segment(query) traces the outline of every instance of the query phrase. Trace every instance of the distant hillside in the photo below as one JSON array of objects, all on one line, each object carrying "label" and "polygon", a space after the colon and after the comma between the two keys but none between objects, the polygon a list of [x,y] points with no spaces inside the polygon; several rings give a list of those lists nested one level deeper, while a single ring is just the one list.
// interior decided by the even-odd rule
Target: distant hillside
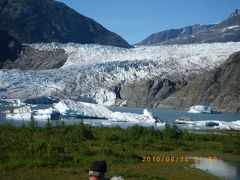
[{"label": "distant hillside", "polygon": [[217,24],[213,25],[194,25],[179,29],[168,30],[153,34],[148,37],[138,44],[143,45],[155,45],[159,44],[159,45],[182,44],[202,43],[225,42],[229,42],[231,41],[236,42],[240,41],[240,10],[237,9],[225,20]]},{"label": "distant hillside", "polygon": [[202,30],[206,30],[208,28],[212,27],[212,25],[206,25],[196,24],[196,25],[184,27],[185,28],[176,29],[172,29],[168,30],[153,34],[148,37],[139,43],[139,45],[150,45],[155,44],[166,41],[170,39],[174,39],[179,37],[188,36],[186,35],[191,35],[198,32]]},{"label": "distant hillside", "polygon": [[239,87],[240,81],[240,52],[238,52],[229,57],[228,60],[219,67],[212,71],[191,82],[176,93],[170,96],[166,99],[156,104],[156,107],[171,107],[180,108],[189,107],[193,105],[200,104],[209,105],[214,107],[220,110],[236,112],[240,112],[240,85]]},{"label": "distant hillside", "polygon": [[91,43],[129,48],[130,46],[126,41],[116,34],[106,29],[101,25],[92,19],[84,16],[75,11],[64,4],[53,0],[0,0],[0,29],[7,31],[11,35],[18,39],[22,43],[56,42],[65,43],[70,42],[87,44],[91,44]]}]

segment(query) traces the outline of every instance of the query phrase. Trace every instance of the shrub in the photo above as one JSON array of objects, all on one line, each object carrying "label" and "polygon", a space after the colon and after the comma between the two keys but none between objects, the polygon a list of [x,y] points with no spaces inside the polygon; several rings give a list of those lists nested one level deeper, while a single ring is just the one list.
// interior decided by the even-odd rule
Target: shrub
[{"label": "shrub", "polygon": [[168,123],[167,125],[166,123],[165,128],[162,133],[163,133],[163,137],[166,139],[179,139],[181,138],[183,133],[182,130],[181,130],[175,125],[174,125],[171,127]]},{"label": "shrub", "polygon": [[223,146],[222,148],[222,152],[225,153],[232,153],[234,151],[232,147],[227,146]]}]

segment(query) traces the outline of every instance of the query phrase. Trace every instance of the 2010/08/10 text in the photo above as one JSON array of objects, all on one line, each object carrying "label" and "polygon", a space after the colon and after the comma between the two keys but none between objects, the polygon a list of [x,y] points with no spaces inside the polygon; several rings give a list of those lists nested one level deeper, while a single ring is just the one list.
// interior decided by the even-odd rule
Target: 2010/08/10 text
[{"label": "2010/08/10 text", "polygon": [[[201,161],[204,157],[205,158],[207,157],[197,156],[192,157],[186,156],[142,156],[142,162],[147,163],[162,163],[160,162],[165,163],[177,163],[175,162],[185,163],[189,162],[190,159],[195,160],[193,161],[197,162]],[[217,157],[215,156],[210,156],[206,158],[210,161],[218,160],[217,159]]]}]

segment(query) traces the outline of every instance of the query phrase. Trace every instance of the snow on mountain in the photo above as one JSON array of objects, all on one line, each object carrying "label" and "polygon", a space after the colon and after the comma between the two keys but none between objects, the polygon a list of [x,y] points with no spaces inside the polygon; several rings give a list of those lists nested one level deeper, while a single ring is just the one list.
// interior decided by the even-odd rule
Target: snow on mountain
[{"label": "snow on mountain", "polygon": [[0,97],[17,98],[26,98],[38,96],[56,96],[60,98],[72,97],[76,97],[84,95],[88,97],[92,97],[95,101],[101,104],[112,105],[115,99],[114,92],[110,89],[119,84],[125,84],[145,79],[150,79],[156,77],[172,79],[180,79],[199,74],[211,69],[219,65],[231,54],[240,50],[240,42],[231,42],[227,43],[200,44],[186,45],[152,46],[139,46],[133,49],[129,49],[114,47],[99,45],[86,45],[70,43],[66,44],[55,43],[45,44],[32,44],[31,47],[41,50],[47,50],[51,51],[57,49],[64,49],[68,55],[68,60],[60,69],[48,70],[30,70],[26,71],[14,69],[15,70],[0,70]]}]

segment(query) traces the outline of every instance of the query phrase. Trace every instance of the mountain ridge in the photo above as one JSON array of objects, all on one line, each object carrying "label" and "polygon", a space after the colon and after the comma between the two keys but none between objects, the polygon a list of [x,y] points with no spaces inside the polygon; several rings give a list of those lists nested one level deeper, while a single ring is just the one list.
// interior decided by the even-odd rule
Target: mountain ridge
[{"label": "mountain ridge", "polygon": [[22,43],[29,43],[52,42],[68,43],[69,42],[87,44],[93,44],[91,43],[113,46],[129,48],[133,46],[128,44],[125,40],[118,35],[108,30],[94,20],[80,14],[63,3],[52,0],[2,0],[0,3],[0,28],[6,31],[17,39]]},{"label": "mountain ridge", "polygon": [[[174,35],[169,38],[163,39],[162,36],[166,34],[171,33],[172,30],[167,30],[152,34],[139,43],[137,44],[140,45],[165,45],[182,44],[203,43],[224,42],[228,42],[232,41],[235,42],[240,41],[240,10],[236,9],[228,18],[217,24],[207,25],[202,25],[202,28],[194,32],[195,31],[190,31],[182,36],[178,36],[181,34],[176,34],[174,37]],[[188,26],[183,28],[177,29],[174,30],[176,31],[180,31],[180,32],[185,28],[193,28],[197,25],[191,25],[193,26]]]},{"label": "mountain ridge", "polygon": [[200,31],[213,26],[214,25],[209,25],[195,24],[195,25],[183,27],[184,28],[175,29],[171,29],[163,31],[156,33],[153,34],[149,36],[145,39],[136,45],[150,45],[161,42],[171,39],[188,35],[190,35],[192,34]]}]

